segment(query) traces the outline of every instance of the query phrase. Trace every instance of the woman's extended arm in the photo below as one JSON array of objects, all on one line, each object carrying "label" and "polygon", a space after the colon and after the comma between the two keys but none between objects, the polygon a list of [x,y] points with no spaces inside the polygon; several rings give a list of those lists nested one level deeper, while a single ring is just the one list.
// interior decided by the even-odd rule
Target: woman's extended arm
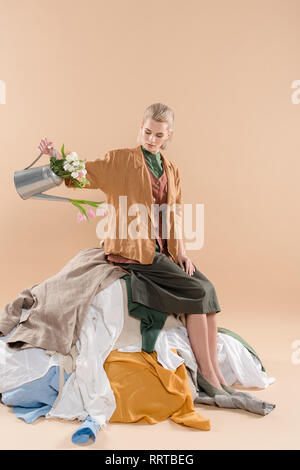
[{"label": "woman's extended arm", "polygon": [[[94,161],[85,161],[85,168],[87,172],[85,177],[91,184],[84,186],[84,189],[99,189],[106,192],[109,186],[111,185],[112,165],[113,158],[111,153],[107,152],[104,157],[95,159]],[[77,189],[70,179],[64,178],[65,186],[70,187]]]},{"label": "woman's extended arm", "polygon": [[[85,161],[85,168],[87,172],[85,176],[90,183],[90,185],[86,185],[83,189],[99,189],[105,192],[115,183],[115,174],[113,170],[116,169],[115,160],[115,151],[107,151],[104,157],[98,158],[93,161]],[[38,147],[43,154],[46,154],[58,159],[62,158],[61,153],[55,149],[52,142],[46,138],[42,139]],[[74,189],[78,189],[69,178],[64,178],[64,183],[66,187],[70,187]],[[66,154],[70,153],[70,151],[66,149]]]},{"label": "woman's extended arm", "polygon": [[[85,189],[99,189],[103,191],[103,192],[107,192],[108,188],[112,185],[113,181],[114,151],[108,151],[104,157],[98,158],[93,161],[85,161],[85,168],[87,172],[85,178],[91,183],[83,188]],[[65,178],[64,181],[66,187],[72,187],[75,189],[77,189],[70,179]]]}]

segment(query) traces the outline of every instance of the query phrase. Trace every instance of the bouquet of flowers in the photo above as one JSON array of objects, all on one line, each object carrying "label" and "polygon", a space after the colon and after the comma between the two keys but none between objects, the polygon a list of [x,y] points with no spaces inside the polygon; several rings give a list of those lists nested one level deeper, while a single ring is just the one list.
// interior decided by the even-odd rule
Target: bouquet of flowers
[{"label": "bouquet of flowers", "polygon": [[[62,159],[58,159],[55,157],[50,157],[50,167],[53,172],[60,177],[70,179],[76,188],[83,189],[86,185],[90,185],[90,183],[85,177],[87,173],[84,162],[87,160],[80,160],[76,152],[65,153],[64,143],[61,148]],[[85,204],[99,209],[99,205],[105,201],[96,202],[87,200],[69,199],[70,202],[81,211],[77,214],[77,222],[89,221],[89,217],[93,219],[96,215],[92,209],[86,210],[81,206]],[[102,207],[103,211],[101,215],[105,215],[106,212]]]}]

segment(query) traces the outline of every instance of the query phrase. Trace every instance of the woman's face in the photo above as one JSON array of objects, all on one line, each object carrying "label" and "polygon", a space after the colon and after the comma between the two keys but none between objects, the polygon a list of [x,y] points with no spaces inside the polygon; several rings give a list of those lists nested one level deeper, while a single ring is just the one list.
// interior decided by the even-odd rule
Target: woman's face
[{"label": "woman's face", "polygon": [[141,137],[142,144],[144,148],[154,154],[159,152],[162,145],[168,139],[172,132],[168,130],[168,122],[159,122],[154,120],[148,117],[144,122],[142,122],[140,127],[141,131],[140,133]]}]

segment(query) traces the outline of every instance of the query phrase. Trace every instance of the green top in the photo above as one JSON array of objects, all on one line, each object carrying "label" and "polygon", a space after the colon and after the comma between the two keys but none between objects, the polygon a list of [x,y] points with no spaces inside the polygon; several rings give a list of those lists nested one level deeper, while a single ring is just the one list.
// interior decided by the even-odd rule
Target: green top
[{"label": "green top", "polygon": [[157,154],[152,153],[146,149],[142,146],[143,155],[144,155],[147,164],[152,173],[158,178],[162,175],[164,170],[160,152],[156,153]]},{"label": "green top", "polygon": [[[160,152],[159,152],[155,154],[149,151],[142,146],[142,151],[149,169],[153,173],[156,178],[158,178],[162,175],[164,170],[161,157]],[[160,251],[160,247],[156,238],[156,247],[155,251],[161,252]]]}]

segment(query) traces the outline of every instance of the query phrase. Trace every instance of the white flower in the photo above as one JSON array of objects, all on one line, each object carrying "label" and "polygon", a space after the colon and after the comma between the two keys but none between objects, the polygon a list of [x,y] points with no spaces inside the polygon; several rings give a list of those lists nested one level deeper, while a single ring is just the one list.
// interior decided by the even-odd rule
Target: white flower
[{"label": "white flower", "polygon": [[73,178],[77,178],[78,176],[78,172],[74,171],[71,173],[71,175]]},{"label": "white flower", "polygon": [[72,152],[70,153],[66,156],[66,160],[69,161],[78,160],[78,156],[76,152]]},{"label": "white flower", "polygon": [[63,166],[66,171],[70,171],[71,172],[75,170],[75,169],[71,164],[67,163],[65,163],[64,166]]}]

